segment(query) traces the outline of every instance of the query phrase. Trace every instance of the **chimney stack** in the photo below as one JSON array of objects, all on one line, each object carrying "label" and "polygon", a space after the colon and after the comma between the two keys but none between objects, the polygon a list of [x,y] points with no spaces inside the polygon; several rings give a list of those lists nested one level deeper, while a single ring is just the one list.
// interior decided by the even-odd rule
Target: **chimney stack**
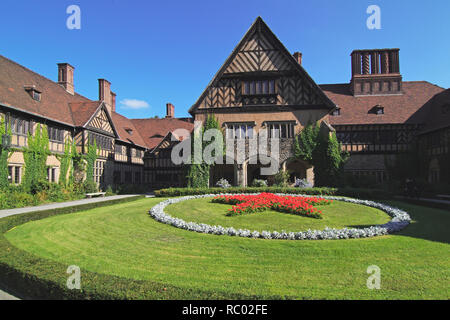
[{"label": "chimney stack", "polygon": [[116,109],[116,93],[115,93],[111,91],[111,108],[114,113]]},{"label": "chimney stack", "polygon": [[74,67],[67,63],[59,63],[58,66],[58,83],[66,89],[66,91],[73,95],[74,93]]},{"label": "chimney stack", "polygon": [[402,77],[400,73],[399,56],[399,49],[372,49],[368,50],[354,50],[351,54],[352,69],[351,90],[354,96],[371,95],[402,94]]},{"label": "chimney stack", "polygon": [[170,103],[167,103],[166,106],[166,118],[174,118],[174,105]]},{"label": "chimney stack", "polygon": [[111,97],[112,97],[110,88],[112,84],[108,81],[104,79],[98,79],[99,85],[99,100],[104,102],[110,114],[112,112],[112,108],[111,101],[112,101]]},{"label": "chimney stack", "polygon": [[302,53],[300,52],[295,52],[293,55],[295,59],[299,65],[302,65]]}]

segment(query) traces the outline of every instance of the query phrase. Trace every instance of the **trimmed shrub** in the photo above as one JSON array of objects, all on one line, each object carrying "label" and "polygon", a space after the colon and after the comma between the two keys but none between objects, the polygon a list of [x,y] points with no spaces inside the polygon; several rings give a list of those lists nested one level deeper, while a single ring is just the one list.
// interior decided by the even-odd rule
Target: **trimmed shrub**
[{"label": "trimmed shrub", "polygon": [[[385,190],[371,189],[343,188],[334,188],[324,187],[306,188],[284,187],[275,187],[233,187],[225,189],[227,194],[265,193],[277,193],[294,194],[311,195],[334,196],[344,196],[361,199],[372,199],[376,200],[392,198],[392,194]],[[225,192],[222,188],[169,188],[167,189],[161,189],[154,192],[156,197],[172,197],[192,195],[220,194]]]}]

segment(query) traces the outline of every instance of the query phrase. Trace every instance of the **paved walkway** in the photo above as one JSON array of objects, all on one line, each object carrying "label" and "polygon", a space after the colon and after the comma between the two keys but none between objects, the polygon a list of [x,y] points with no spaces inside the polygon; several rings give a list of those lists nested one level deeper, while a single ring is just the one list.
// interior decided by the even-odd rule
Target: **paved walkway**
[{"label": "paved walkway", "polygon": [[0,291],[0,300],[20,300],[20,299],[9,294],[1,290]]},{"label": "paved walkway", "polygon": [[93,203],[97,203],[107,201],[127,198],[136,196],[138,195],[117,195],[115,196],[101,197],[86,199],[77,200],[73,201],[56,203],[42,205],[31,207],[20,208],[12,209],[0,210],[0,218],[2,218],[14,215],[32,212],[42,211],[60,208],[76,206]]}]

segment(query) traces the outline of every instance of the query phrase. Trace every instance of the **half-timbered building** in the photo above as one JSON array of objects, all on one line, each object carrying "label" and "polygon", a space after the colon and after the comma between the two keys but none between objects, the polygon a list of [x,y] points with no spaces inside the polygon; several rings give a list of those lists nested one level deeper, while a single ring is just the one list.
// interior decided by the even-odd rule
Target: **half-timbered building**
[{"label": "half-timbered building", "polygon": [[[425,81],[403,81],[400,71],[399,49],[354,50],[351,54],[351,78],[350,83],[317,85],[302,66],[302,54],[297,51],[291,55],[259,16],[190,110],[195,120],[202,121],[211,113],[219,120],[228,139],[250,139],[255,131],[265,128],[280,140],[280,169],[288,169],[293,177],[305,178],[310,182],[314,181],[312,165],[292,158],[294,137],[307,124],[319,121],[330,130],[335,130],[344,150],[348,151],[351,156],[345,167],[346,171],[358,176],[371,175],[380,183],[387,179],[386,163],[398,154],[407,150],[420,136],[423,141],[429,140],[440,148],[430,148],[429,152],[448,153],[449,143],[447,134],[450,121],[436,114],[430,117],[425,106],[436,95],[445,89]],[[250,164],[247,154],[244,164],[216,165],[212,174],[212,183],[224,176],[237,185],[249,185],[258,175],[260,165]],[[444,161],[434,160],[430,166],[430,181],[439,180],[436,167],[439,161],[441,168]],[[423,131],[427,123],[435,123],[435,118],[443,119],[439,125],[429,126],[429,131]],[[434,107],[438,110],[447,110],[448,98],[443,107]]]},{"label": "half-timbered building", "polygon": [[116,112],[116,94],[111,91],[111,84],[105,79],[98,79],[99,100],[91,100],[75,92],[74,79],[74,67],[67,63],[58,64],[58,80],[54,82],[0,55],[0,115],[12,131],[11,147],[13,151],[9,159],[9,175],[11,183],[20,184],[25,169],[22,148],[27,145],[28,133],[34,133],[38,124],[47,126],[52,154],[47,158],[48,180],[57,183],[60,173],[59,154],[63,153],[65,141],[75,141],[78,151],[86,153],[88,141],[95,141],[98,147],[98,158],[95,164],[94,179],[102,187],[117,184],[130,184],[143,185],[148,189],[185,185],[185,174],[183,166],[172,163],[171,153],[174,146],[192,132],[195,121],[204,122],[209,115],[214,115],[222,127],[225,137],[236,147],[243,144],[246,150],[241,154],[234,150],[235,159],[241,157],[243,161],[215,165],[211,172],[211,186],[223,177],[235,185],[249,186],[255,178],[261,178],[260,169],[264,166],[249,153],[249,141],[262,129],[266,129],[270,138],[279,138],[280,153],[278,158],[279,170],[289,170],[292,179],[303,178],[314,183],[312,164],[293,158],[294,137],[309,123],[320,123],[324,131],[335,131],[343,147],[351,156],[345,167],[346,171],[357,176],[370,175],[382,182],[389,178],[385,163],[410,148],[412,142],[419,142],[428,155],[424,170],[429,182],[449,182],[450,116],[450,91],[425,81],[404,81],[400,71],[400,53],[398,48],[363,50],[356,50],[351,53],[349,71],[351,78],[348,83],[330,84],[317,84],[303,67],[301,52],[290,53],[259,16],[190,109],[191,118],[175,118],[173,105],[168,102],[166,118],[129,119]]}]

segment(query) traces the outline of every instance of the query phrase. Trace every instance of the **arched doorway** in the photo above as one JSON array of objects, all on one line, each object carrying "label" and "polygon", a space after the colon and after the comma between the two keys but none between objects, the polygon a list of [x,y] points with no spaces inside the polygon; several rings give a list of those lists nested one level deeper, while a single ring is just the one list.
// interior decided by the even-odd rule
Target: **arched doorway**
[{"label": "arched doorway", "polygon": [[307,162],[297,159],[289,159],[284,162],[282,166],[283,170],[287,170],[290,175],[289,180],[289,184],[294,184],[297,179],[304,179],[312,185],[314,184],[314,179],[313,166]]}]

